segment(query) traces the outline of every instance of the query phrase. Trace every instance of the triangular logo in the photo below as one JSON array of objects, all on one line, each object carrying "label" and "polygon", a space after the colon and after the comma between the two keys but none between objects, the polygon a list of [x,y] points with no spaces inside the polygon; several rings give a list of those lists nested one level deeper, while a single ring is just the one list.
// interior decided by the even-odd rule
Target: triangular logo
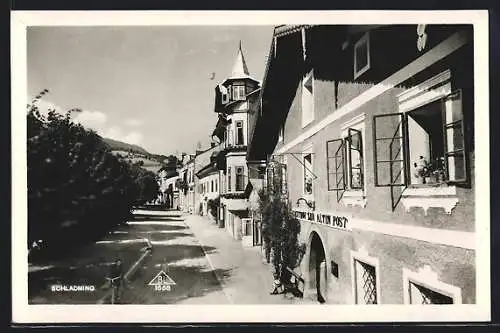
[{"label": "triangular logo", "polygon": [[162,269],[161,271],[147,284],[152,286],[161,285],[176,285],[176,284],[173,279],[168,276]]}]

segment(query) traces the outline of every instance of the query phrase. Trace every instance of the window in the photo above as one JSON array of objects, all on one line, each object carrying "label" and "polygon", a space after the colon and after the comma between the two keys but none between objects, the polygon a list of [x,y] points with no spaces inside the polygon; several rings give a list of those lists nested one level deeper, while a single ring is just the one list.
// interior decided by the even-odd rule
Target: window
[{"label": "window", "polygon": [[313,94],[314,79],[313,72],[311,72],[304,77],[302,85],[302,127],[304,127],[310,123],[314,120],[314,92]]},{"label": "window", "polygon": [[367,31],[361,38],[354,46],[354,79],[358,78],[361,75],[367,71],[370,67],[370,50],[369,35]]},{"label": "window", "polygon": [[348,128],[346,134],[348,135],[344,138],[327,141],[327,168],[328,172],[327,179],[329,192],[333,190],[337,191],[337,200],[340,201],[345,190],[361,190],[364,188],[363,153],[362,133],[359,129]]},{"label": "window", "polygon": [[227,184],[228,192],[231,192],[232,191],[231,187],[232,188],[231,184],[232,184],[231,174],[232,170],[231,172],[231,167],[228,167],[227,172]]},{"label": "window", "polygon": [[232,126],[228,126],[227,129],[227,134],[228,142],[227,142],[229,146],[232,146],[234,142],[234,140]]},{"label": "window", "polygon": [[227,104],[229,101],[230,96],[229,95],[228,89],[222,85],[219,85],[219,90],[220,88],[221,94],[222,104]]},{"label": "window", "polygon": [[303,158],[303,169],[304,181],[303,186],[304,194],[308,195],[312,195],[313,193],[313,162],[312,153],[306,153]]},{"label": "window", "polygon": [[243,125],[243,121],[236,121],[236,135],[235,142],[236,140],[236,145],[244,145],[244,138]]},{"label": "window", "polygon": [[404,304],[462,304],[462,292],[459,287],[445,283],[439,280],[437,272],[432,269],[428,264],[416,271],[412,271],[406,268],[403,268],[403,277],[404,299]]},{"label": "window", "polygon": [[375,186],[396,186],[444,184],[466,184],[468,180],[468,175],[464,135],[464,128],[461,91],[457,90],[438,99],[404,113],[387,114],[374,117],[375,157]]},{"label": "window", "polygon": [[409,296],[410,304],[453,304],[453,298],[423,286],[413,282],[409,282]]},{"label": "window", "polygon": [[244,168],[242,167],[236,167],[236,183],[235,190],[238,191],[243,191],[245,186],[244,185]]},{"label": "window", "polygon": [[284,140],[284,125],[281,125],[280,128],[278,137],[278,141],[281,142]]},{"label": "window", "polygon": [[233,100],[245,100],[245,86],[243,85],[237,85],[233,86]]},{"label": "window", "polygon": [[360,260],[354,259],[354,265],[355,293],[355,304],[378,304],[377,286],[377,282],[376,271],[375,267]]},{"label": "window", "polygon": [[211,192],[214,192],[214,182],[215,181],[211,180]]},{"label": "window", "polygon": [[218,181],[216,180],[214,181],[215,185],[215,192],[218,192]]}]

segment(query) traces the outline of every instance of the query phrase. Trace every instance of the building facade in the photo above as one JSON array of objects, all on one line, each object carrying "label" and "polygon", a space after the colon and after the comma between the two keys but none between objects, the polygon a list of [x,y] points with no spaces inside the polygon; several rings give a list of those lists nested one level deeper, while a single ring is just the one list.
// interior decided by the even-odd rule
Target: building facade
[{"label": "building facade", "polygon": [[[195,179],[196,193],[195,200],[196,214],[204,216],[209,216],[209,201],[217,199],[220,194],[220,173],[216,166],[214,159],[222,148],[222,146],[213,142],[210,148],[202,151],[198,151],[195,157]],[[211,217],[215,220],[217,219],[217,214]]]},{"label": "building facade", "polygon": [[177,171],[170,171],[165,168],[159,170],[158,174],[159,194],[158,203],[162,205],[169,209],[179,209],[180,205],[179,198],[179,176]]},{"label": "building facade", "polygon": [[337,304],[420,304],[475,303],[475,287],[474,132],[473,34],[471,25],[390,25],[384,26],[278,26],[275,30],[260,96],[262,109],[251,121],[253,129],[247,156],[249,164],[262,165],[271,161],[285,165],[287,198],[301,224],[300,241],[306,244],[306,254],[296,271],[305,278],[305,296],[323,302]]},{"label": "building facade", "polygon": [[260,82],[250,76],[240,44],[235,62],[230,76],[215,88],[215,110],[219,118],[212,136],[218,138],[222,149],[216,157],[216,163],[221,178],[219,219],[227,231],[236,239],[247,241],[250,233],[248,202],[248,167],[246,161],[246,156],[248,141],[248,134],[249,114],[258,100],[260,88]]},{"label": "building facade", "polygon": [[179,191],[179,206],[180,210],[186,213],[195,213],[195,172],[194,173],[195,165],[195,155],[183,155],[181,162],[182,166],[178,169],[179,177],[178,185]]}]

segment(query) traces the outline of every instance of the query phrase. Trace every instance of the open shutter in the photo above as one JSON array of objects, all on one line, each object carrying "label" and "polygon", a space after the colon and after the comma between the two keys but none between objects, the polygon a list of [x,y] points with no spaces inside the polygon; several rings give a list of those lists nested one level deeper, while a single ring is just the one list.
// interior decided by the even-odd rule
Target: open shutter
[{"label": "open shutter", "polygon": [[362,189],[364,182],[363,161],[363,157],[362,138],[361,131],[354,129],[348,128],[348,136],[349,150],[348,148],[349,159],[348,157],[349,167],[350,187],[353,189]]},{"label": "open shutter", "polygon": [[337,191],[337,199],[339,202],[346,188],[345,175],[345,141],[342,139],[337,139],[335,140],[331,140],[327,142],[327,158],[328,180],[328,190],[333,190]]},{"label": "open shutter", "polygon": [[407,166],[407,159],[405,158],[407,141],[406,138],[406,129],[404,117],[403,113],[389,114],[374,116],[374,146],[375,186],[406,186],[408,178],[406,174]]},{"label": "open shutter", "polygon": [[461,90],[457,90],[445,97],[443,101],[443,118],[444,150],[444,160],[447,179],[448,183],[466,183],[468,179],[467,174],[467,166],[465,146],[464,125],[462,105],[462,97]]}]

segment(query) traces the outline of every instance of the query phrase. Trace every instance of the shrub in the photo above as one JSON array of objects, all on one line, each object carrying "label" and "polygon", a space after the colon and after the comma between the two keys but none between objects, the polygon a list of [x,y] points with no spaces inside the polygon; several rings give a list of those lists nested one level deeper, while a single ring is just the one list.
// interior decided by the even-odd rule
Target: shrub
[{"label": "shrub", "polygon": [[288,204],[278,196],[268,195],[263,189],[259,193],[259,210],[262,216],[262,230],[263,244],[266,256],[269,261],[271,257],[274,268],[274,278],[279,279],[284,283],[288,282],[290,278],[290,274],[286,269],[287,266],[293,269],[299,265],[305,252],[305,244],[299,244],[298,237],[300,230],[300,223],[293,214]]},{"label": "shrub", "polygon": [[215,218],[217,218],[217,214],[220,204],[220,198],[218,195],[217,197],[213,199],[209,199],[207,202],[207,204],[210,214]]}]

